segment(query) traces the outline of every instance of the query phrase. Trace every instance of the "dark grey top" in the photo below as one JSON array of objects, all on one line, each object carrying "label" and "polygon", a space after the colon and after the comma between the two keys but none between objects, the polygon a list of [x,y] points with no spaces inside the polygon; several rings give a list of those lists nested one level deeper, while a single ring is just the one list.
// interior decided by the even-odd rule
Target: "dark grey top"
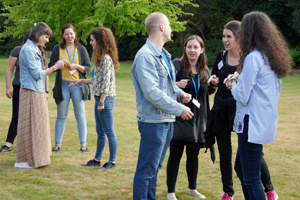
[{"label": "dark grey top", "polygon": [[14,48],[11,53],[10,56],[18,58],[17,59],[15,67],[16,67],[16,68],[13,81],[12,84],[13,85],[20,85],[20,73],[19,58],[19,54],[22,47],[23,46],[18,46]]},{"label": "dark grey top", "polygon": [[[82,79],[87,79],[86,74],[90,73],[91,69],[91,65],[89,56],[87,51],[85,47],[83,46],[77,46],[79,58],[79,65],[83,66],[85,69],[85,73],[81,73],[79,70],[79,78]],[[61,69],[57,70],[56,76],[55,85],[53,89],[53,97],[55,100],[56,104],[58,104],[64,99],[62,91],[62,78]],[[60,44],[57,44],[53,49],[48,67],[51,68],[59,59],[59,48]],[[89,100],[91,99],[91,95],[90,88],[88,84],[81,84],[82,89],[83,93],[83,100]]]}]

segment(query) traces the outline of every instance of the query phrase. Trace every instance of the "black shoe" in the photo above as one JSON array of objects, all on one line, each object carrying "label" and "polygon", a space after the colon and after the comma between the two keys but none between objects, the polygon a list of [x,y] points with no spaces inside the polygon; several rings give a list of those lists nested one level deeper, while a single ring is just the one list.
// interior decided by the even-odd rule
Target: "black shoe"
[{"label": "black shoe", "polygon": [[98,169],[100,170],[111,169],[116,167],[116,164],[111,162],[107,162],[100,168]]},{"label": "black shoe", "polygon": [[52,150],[52,152],[56,152],[60,151],[60,147],[58,146],[54,146]]},{"label": "black shoe", "polygon": [[89,152],[89,151],[86,146],[82,146],[80,149],[80,151],[82,151],[84,153]]},{"label": "black shoe", "polygon": [[0,152],[12,152],[12,150],[13,152],[12,147],[9,147],[5,145],[4,144],[0,150]]},{"label": "black shoe", "polygon": [[87,164],[80,165],[83,166],[101,166],[101,162],[99,161],[97,161],[94,159],[89,161],[88,160]]}]

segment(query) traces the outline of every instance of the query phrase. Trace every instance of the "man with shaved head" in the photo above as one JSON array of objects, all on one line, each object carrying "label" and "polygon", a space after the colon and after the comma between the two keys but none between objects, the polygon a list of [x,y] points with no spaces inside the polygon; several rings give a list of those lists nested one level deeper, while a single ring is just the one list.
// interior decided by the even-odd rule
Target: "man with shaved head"
[{"label": "man with shaved head", "polygon": [[162,165],[166,152],[173,135],[173,123],[175,120],[175,116],[179,116],[186,120],[190,119],[194,116],[190,109],[177,101],[181,100],[184,103],[188,103],[191,99],[191,95],[184,92],[175,85],[175,77],[174,67],[171,61],[171,56],[163,47],[165,43],[171,40],[171,32],[172,32],[168,18],[163,13],[152,13],[145,19],[145,27],[149,36],[144,46],[137,53],[131,70],[131,74],[136,93],[137,116],[138,126],[141,136],[139,153],[136,171],[134,179],[133,190],[133,199],[138,200],[151,199],[155,199],[156,191],[157,174]]}]

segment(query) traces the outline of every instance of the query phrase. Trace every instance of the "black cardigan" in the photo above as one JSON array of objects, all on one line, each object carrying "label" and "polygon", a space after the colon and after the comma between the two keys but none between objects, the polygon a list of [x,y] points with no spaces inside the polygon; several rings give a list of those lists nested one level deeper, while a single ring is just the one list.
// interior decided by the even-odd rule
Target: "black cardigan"
[{"label": "black cardigan", "polygon": [[[80,45],[77,46],[79,58],[79,65],[83,66],[85,69],[85,73],[81,73],[79,70],[79,78],[82,79],[87,79],[86,74],[90,73],[91,69],[91,65],[89,56],[87,51],[85,47],[83,46],[78,46]],[[53,97],[55,100],[56,104],[58,104],[62,101],[64,100],[63,94],[62,91],[62,77],[61,70],[59,69],[56,74],[55,85],[53,89]],[[60,44],[57,44],[53,49],[48,67],[51,68],[59,59],[59,50]],[[90,88],[88,84],[81,84],[82,89],[83,93],[83,100],[90,100],[91,98],[91,93]]]}]

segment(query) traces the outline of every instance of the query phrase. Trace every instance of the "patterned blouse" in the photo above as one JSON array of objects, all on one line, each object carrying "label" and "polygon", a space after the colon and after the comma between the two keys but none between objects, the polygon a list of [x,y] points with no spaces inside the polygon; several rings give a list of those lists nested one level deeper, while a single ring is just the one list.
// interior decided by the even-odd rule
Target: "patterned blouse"
[{"label": "patterned blouse", "polygon": [[108,97],[109,96],[116,96],[115,85],[115,77],[114,64],[110,56],[106,54],[100,63],[100,65],[95,67],[94,72],[94,76],[92,79],[93,85],[92,90],[92,94],[96,96],[100,96],[102,93],[106,93]]}]

